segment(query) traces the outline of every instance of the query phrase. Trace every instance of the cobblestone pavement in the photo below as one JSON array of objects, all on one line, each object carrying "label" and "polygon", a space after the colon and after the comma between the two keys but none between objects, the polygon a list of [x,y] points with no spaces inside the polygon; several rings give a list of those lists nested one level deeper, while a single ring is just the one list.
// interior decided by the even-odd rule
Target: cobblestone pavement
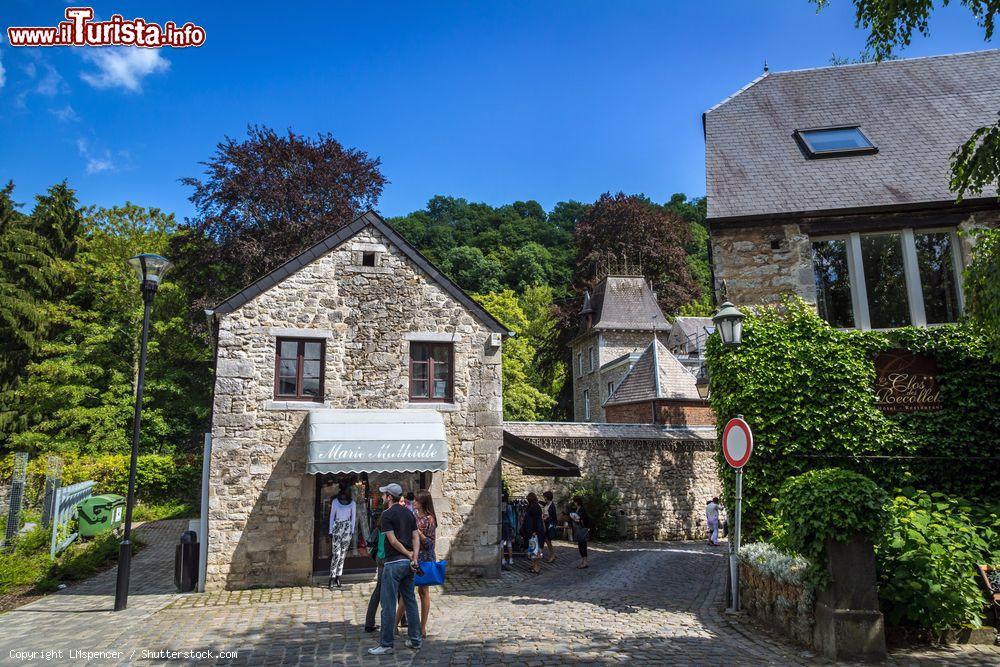
[{"label": "cobblestone pavement", "polygon": [[[171,594],[172,547],[183,525],[152,529],[145,539],[150,545],[137,556],[129,611],[110,613],[114,584],[113,571],[82,585],[0,616],[0,664],[10,663],[9,650],[118,651],[118,655],[89,656],[93,664],[133,661],[146,664],[188,663],[250,665],[264,664],[435,665],[515,664],[520,665],[591,664],[772,665],[823,664],[823,660],[723,613],[725,551],[691,543],[634,543],[591,547],[591,568],[576,571],[576,549],[561,545],[557,562],[532,576],[522,561],[498,581],[453,578],[443,592],[435,591],[428,637],[419,652],[404,648],[400,637],[394,654],[375,659],[365,653],[376,641],[361,630],[371,583],[355,584],[337,592],[318,587],[281,588],[185,595]],[[891,664],[1000,665],[1000,647],[962,647],[894,653]],[[156,656],[143,651],[215,651],[212,658],[196,655]]]}]

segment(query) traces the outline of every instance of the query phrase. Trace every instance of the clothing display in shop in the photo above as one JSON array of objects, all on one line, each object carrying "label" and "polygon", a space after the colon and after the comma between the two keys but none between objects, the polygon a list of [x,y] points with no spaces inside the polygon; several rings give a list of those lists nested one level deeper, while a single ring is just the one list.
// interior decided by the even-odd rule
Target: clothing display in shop
[{"label": "clothing display in shop", "polygon": [[355,534],[356,518],[356,503],[344,489],[331,503],[330,520],[331,549],[330,576],[338,581],[343,572],[344,563],[353,538]]}]

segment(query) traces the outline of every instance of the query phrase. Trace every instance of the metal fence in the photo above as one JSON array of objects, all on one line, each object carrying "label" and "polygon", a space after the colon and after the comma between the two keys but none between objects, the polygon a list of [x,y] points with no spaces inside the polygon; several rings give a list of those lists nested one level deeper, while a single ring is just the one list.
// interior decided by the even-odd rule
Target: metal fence
[{"label": "metal fence", "polygon": [[77,538],[78,532],[70,533],[70,525],[73,518],[76,505],[92,495],[94,481],[86,481],[56,489],[52,506],[50,558],[54,559],[57,553],[64,549]]}]

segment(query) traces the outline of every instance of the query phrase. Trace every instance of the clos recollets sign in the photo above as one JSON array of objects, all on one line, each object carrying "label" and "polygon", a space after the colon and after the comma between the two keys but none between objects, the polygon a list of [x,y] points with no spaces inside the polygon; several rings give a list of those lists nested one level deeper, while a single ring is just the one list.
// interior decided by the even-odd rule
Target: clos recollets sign
[{"label": "clos recollets sign", "polygon": [[936,362],[933,358],[904,349],[896,348],[878,354],[874,361],[876,375],[875,386],[876,406],[887,413],[941,410],[940,389],[937,378],[938,371]]}]

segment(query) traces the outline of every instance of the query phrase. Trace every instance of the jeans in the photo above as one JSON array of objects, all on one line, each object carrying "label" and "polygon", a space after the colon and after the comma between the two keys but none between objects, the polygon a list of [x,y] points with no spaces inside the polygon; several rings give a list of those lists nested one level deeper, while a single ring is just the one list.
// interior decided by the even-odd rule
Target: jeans
[{"label": "jeans", "polygon": [[377,574],[376,585],[373,591],[368,604],[365,622],[365,628],[373,628],[376,624],[375,618],[378,607],[380,603],[380,598],[382,586],[383,572],[383,565],[380,563],[377,568]]},{"label": "jeans", "polygon": [[409,560],[399,560],[384,564],[382,580],[380,601],[382,608],[381,614],[380,645],[387,647],[393,647],[397,597],[401,595],[405,610],[409,640],[418,646],[421,641],[420,619],[414,586],[414,577]]},{"label": "jeans", "polygon": [[708,519],[708,526],[710,530],[710,534],[709,541],[715,545],[718,541],[719,523],[718,519]]}]

